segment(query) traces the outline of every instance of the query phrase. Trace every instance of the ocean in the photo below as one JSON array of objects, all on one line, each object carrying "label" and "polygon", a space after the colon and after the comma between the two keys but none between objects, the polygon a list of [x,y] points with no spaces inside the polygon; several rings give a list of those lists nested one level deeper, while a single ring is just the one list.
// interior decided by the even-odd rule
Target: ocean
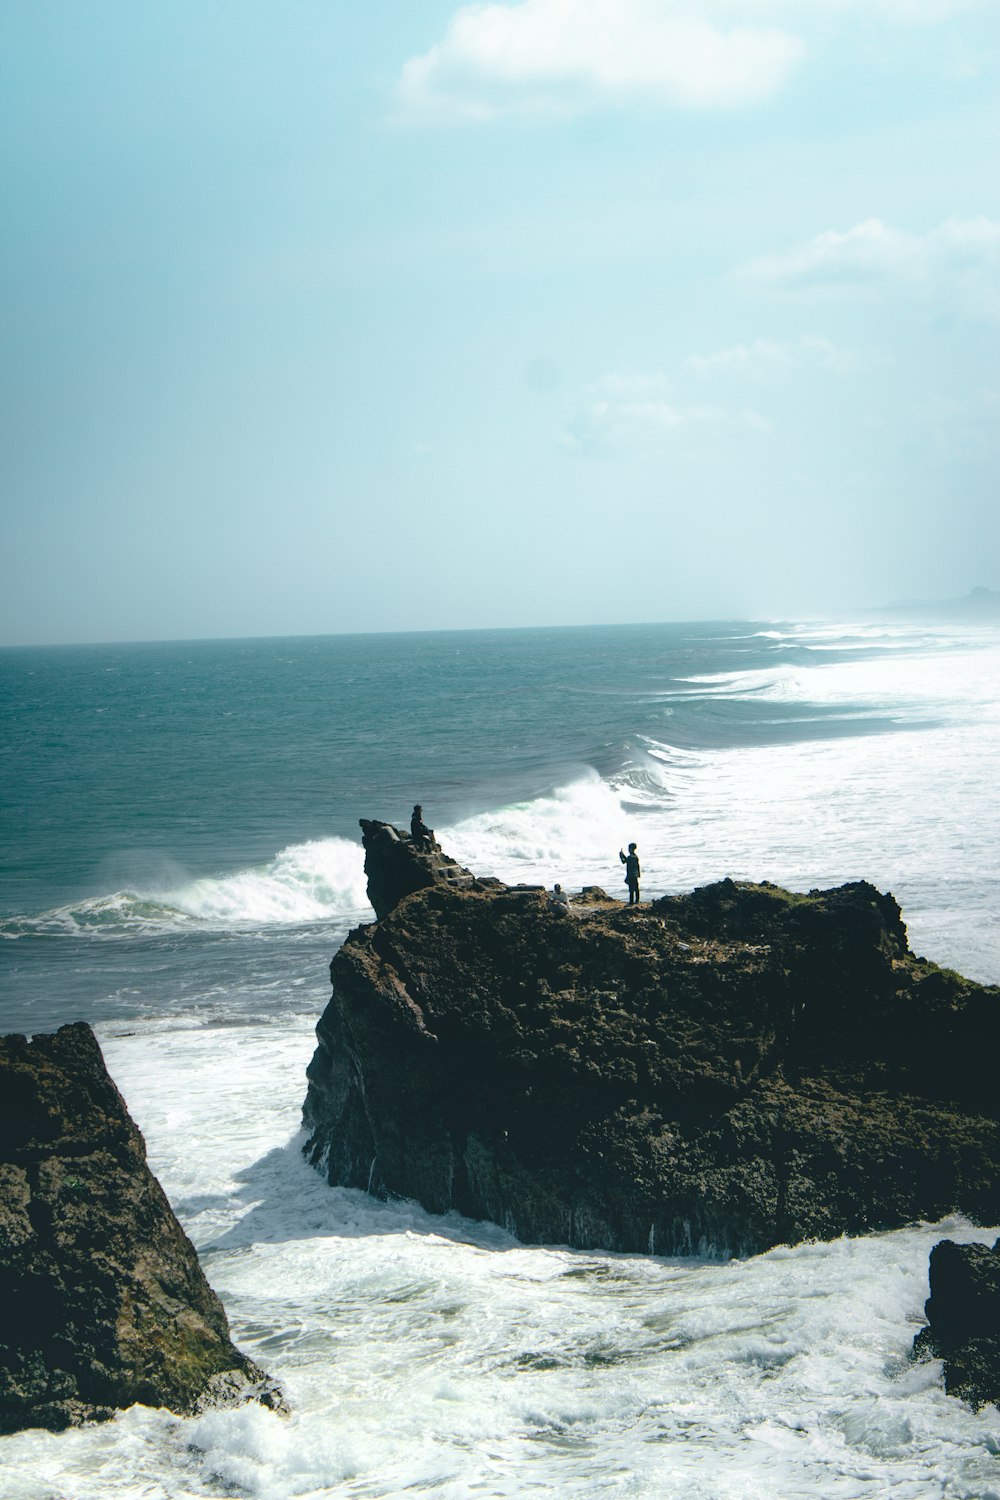
[{"label": "ocean", "polygon": [[2,1031],[43,1032],[80,1018],[91,1022],[160,1180],[226,1307],[235,1340],[282,1382],[294,1412],[288,1421],[255,1406],[185,1419],[137,1406],[110,1423],[56,1435],[36,1431],[0,1438],[0,1494],[7,1500],[317,1500],[321,1497],[626,1497],[630,1500],[1000,1499],[1000,1410],[972,1411],[943,1394],[940,1365],[908,1360],[927,1294],[927,1253],[940,1237],[993,1240],[1000,1230],[955,1220],[866,1237],[780,1248],[745,1261],[635,1257],[520,1245],[499,1228],[330,1187],[301,1158],[300,1114],[315,1023],[329,998],[328,960],[354,924],[369,919],[358,818],[406,822],[417,800],[446,850],[481,874],[625,894],[617,849],[638,842],[645,899],[732,875],[806,890],[866,877],[899,900],[915,951],[987,983],[1000,981],[1000,625],[879,623],[722,623],[15,649],[0,652]]}]

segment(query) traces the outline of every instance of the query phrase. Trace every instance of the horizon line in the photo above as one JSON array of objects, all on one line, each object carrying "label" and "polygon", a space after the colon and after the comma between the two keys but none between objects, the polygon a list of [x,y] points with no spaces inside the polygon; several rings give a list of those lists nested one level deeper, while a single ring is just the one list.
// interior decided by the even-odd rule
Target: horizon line
[{"label": "horizon line", "polygon": [[78,649],[108,646],[192,645],[281,640],[317,640],[455,634],[489,634],[543,631],[625,629],[714,624],[754,624],[767,625],[833,622],[847,624],[898,606],[870,606],[842,614],[826,611],[800,615],[782,614],[770,615],[710,614],[669,619],[657,618],[621,621],[593,621],[566,623],[532,623],[519,625],[415,627],[392,629],[284,632],[237,635],[204,635],[93,639],[77,641],[44,640],[0,643],[0,651]]}]

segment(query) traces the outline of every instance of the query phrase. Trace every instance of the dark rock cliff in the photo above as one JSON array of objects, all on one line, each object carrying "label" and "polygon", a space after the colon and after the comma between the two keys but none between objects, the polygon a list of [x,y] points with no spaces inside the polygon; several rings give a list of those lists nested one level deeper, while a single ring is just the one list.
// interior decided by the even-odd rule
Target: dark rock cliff
[{"label": "dark rock cliff", "polygon": [[363,819],[360,823],[366,855],[365,866],[369,898],[378,919],[384,918],[406,896],[435,885],[443,884],[456,889],[465,889],[476,885],[475,876],[444,853],[436,842],[418,843],[389,824]]},{"label": "dark rock cliff", "polygon": [[282,1398],[257,1365],[230,1342],[226,1317],[160,1187],[146,1165],[144,1143],[109,1075],[90,1027],[79,1023],[30,1040],[17,1034],[0,1039],[0,1433],[36,1426],[59,1430],[83,1420],[104,1419],[137,1402],[189,1413],[211,1404],[254,1397],[280,1409]]},{"label": "dark rock cliff", "polygon": [[524,1240],[633,1251],[751,1253],[776,1243],[893,1226],[960,1210],[985,1223],[1000,1219],[1000,1128],[992,1070],[1000,1023],[997,992],[912,956],[896,902],[864,882],[802,896],[765,885],[722,883],[631,909],[589,889],[562,915],[539,888],[516,888],[433,867],[441,852],[421,851],[389,825],[364,823],[367,867],[379,921],[353,932],[330,965],[334,995],[319,1024],[304,1113],[310,1158],[335,1183],[416,1199],[433,1212],[457,1211],[504,1224]]},{"label": "dark rock cliff", "polygon": [[989,1402],[1000,1406],[1000,1239],[991,1247],[982,1243],[960,1245],[945,1239],[932,1249],[929,1268],[930,1297],[924,1307],[930,1324],[914,1339],[914,1352],[918,1357],[935,1356],[943,1359],[946,1390],[977,1408]]}]

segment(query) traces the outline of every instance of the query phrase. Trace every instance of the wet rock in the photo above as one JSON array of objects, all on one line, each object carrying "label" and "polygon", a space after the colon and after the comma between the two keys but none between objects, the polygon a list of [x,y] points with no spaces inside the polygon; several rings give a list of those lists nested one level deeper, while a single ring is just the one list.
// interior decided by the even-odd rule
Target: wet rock
[{"label": "wet rock", "polygon": [[570,918],[554,911],[541,888],[514,888],[424,867],[420,888],[403,889],[394,842],[365,822],[368,875],[379,922],[354,931],[332,962],[333,997],[318,1026],[304,1113],[310,1157],[330,1181],[502,1223],[524,1240],[629,1251],[751,1253],[773,1244],[895,1226],[960,1210],[988,1223],[1000,1217],[1000,1135],[991,1063],[998,1038],[998,993],[912,956],[896,901],[863,881],[806,895],[731,880],[630,909],[594,887],[573,898]]},{"label": "wet rock", "polygon": [[937,1356],[943,1360],[946,1391],[969,1402],[976,1409],[987,1403],[1000,1404],[1000,1239],[991,1247],[983,1243],[961,1245],[946,1239],[932,1249],[929,1262],[930,1296],[925,1305],[928,1324],[914,1339],[914,1352],[917,1357]]},{"label": "wet rock", "polygon": [[462,889],[475,886],[475,876],[444,853],[436,841],[420,842],[390,824],[363,819],[361,823],[369,899],[379,919],[388,914],[406,895],[440,884]]},{"label": "wet rock", "polygon": [[261,1369],[231,1343],[224,1309],[204,1277],[195,1252],[146,1163],[144,1142],[107,1072],[91,1028],[78,1023],[30,1040],[17,1034],[0,1039],[0,1433],[34,1426],[58,1430],[82,1421],[104,1419],[137,1402],[189,1414],[213,1402],[254,1398],[280,1410],[282,1397]]}]

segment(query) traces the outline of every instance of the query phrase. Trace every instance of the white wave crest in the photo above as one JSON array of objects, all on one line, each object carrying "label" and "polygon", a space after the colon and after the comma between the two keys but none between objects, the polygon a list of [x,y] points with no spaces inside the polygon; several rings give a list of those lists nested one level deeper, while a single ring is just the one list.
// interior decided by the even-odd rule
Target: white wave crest
[{"label": "white wave crest", "polygon": [[291,846],[279,852],[268,865],[221,876],[200,878],[166,889],[114,892],[90,898],[36,915],[6,918],[0,925],[0,937],[11,939],[29,936],[152,936],[190,928],[223,929],[238,926],[293,925],[369,913],[362,847],[346,839],[332,838]]},{"label": "white wave crest", "polygon": [[0,924],[0,939],[15,940],[24,937],[108,937],[126,933],[151,937],[192,924],[192,918],[170,908],[157,899],[144,897],[132,891],[119,890],[55,908],[36,915],[17,915],[4,918]]},{"label": "white wave crest", "polygon": [[438,832],[446,850],[478,873],[496,875],[505,881],[550,884],[558,880],[571,889],[587,884],[621,883],[617,852],[620,846],[636,836],[634,816],[625,809],[621,795],[592,771],[547,796],[471,817]]},{"label": "white wave crest", "polygon": [[199,879],[183,887],[160,895],[159,899],[180,913],[212,925],[239,923],[269,924],[305,923],[368,907],[362,850],[358,844],[339,838],[312,841],[284,849],[264,868],[251,868],[224,877]]}]

